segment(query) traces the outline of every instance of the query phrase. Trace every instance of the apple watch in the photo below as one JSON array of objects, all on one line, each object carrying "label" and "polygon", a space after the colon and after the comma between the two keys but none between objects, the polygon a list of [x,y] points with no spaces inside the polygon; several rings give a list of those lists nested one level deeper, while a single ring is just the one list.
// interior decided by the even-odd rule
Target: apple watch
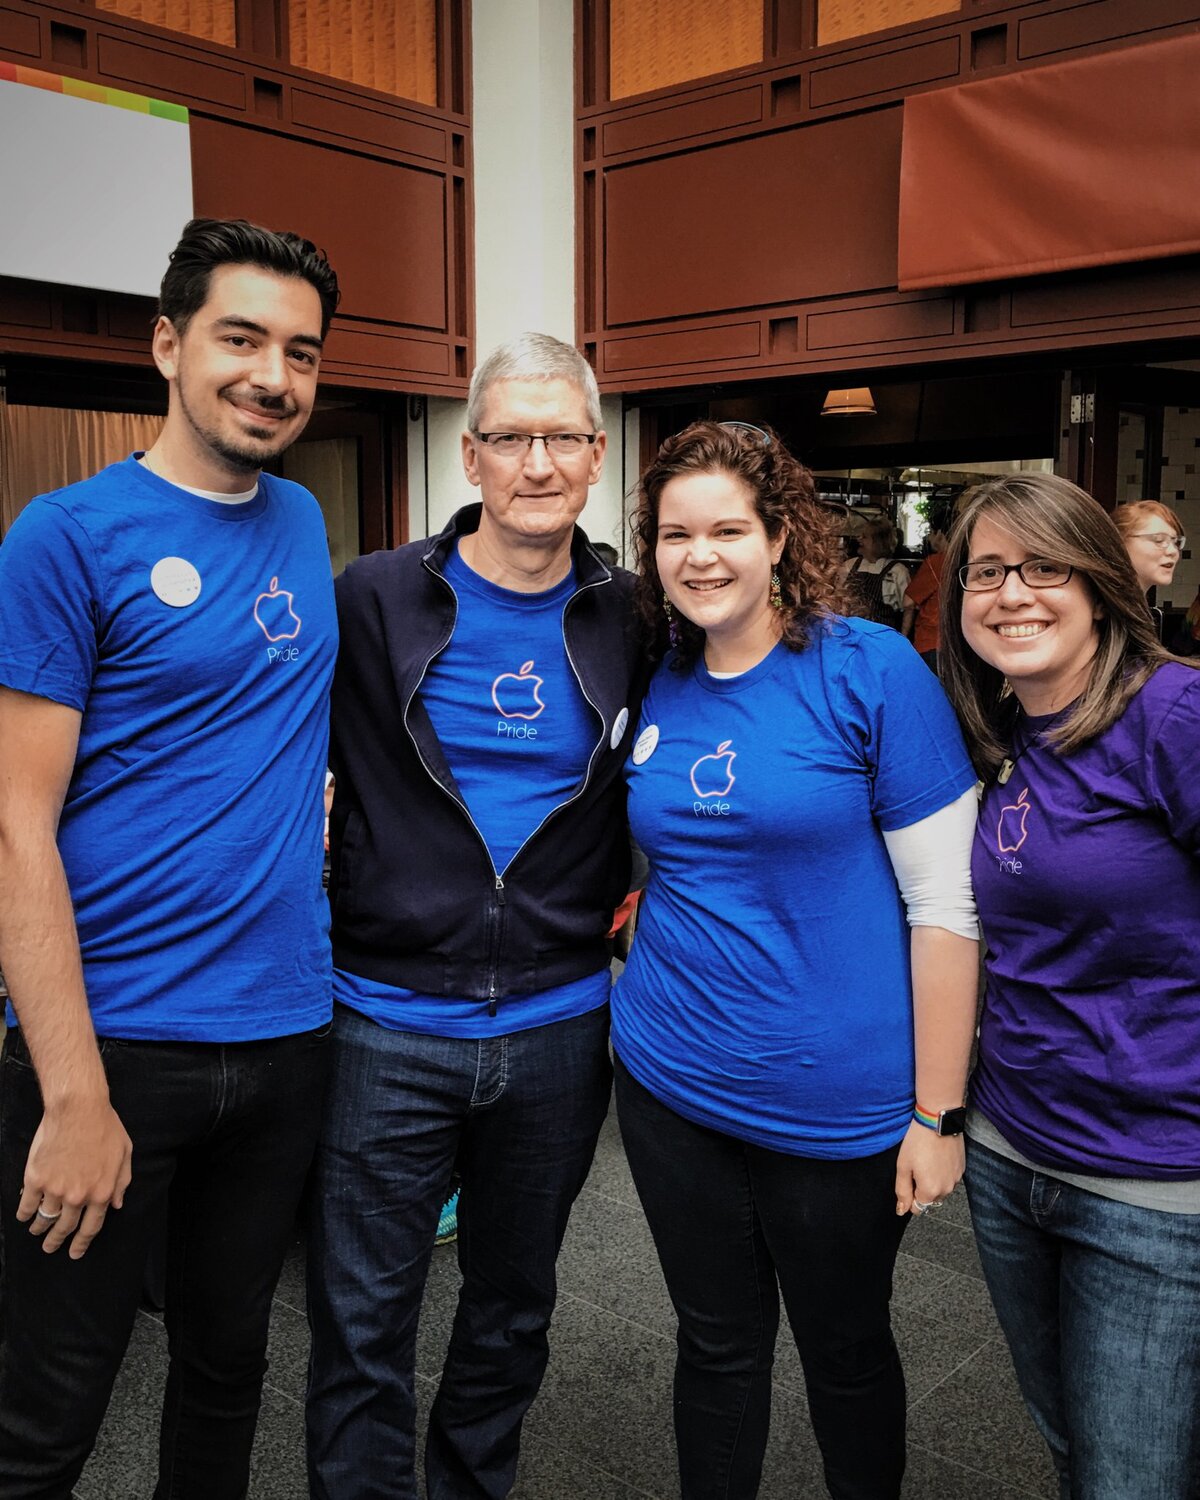
[{"label": "apple watch", "polygon": [[961,1136],[965,1130],[967,1110],[965,1105],[933,1112],[924,1109],[917,1103],[914,1108],[914,1118],[917,1122],[941,1136]]}]

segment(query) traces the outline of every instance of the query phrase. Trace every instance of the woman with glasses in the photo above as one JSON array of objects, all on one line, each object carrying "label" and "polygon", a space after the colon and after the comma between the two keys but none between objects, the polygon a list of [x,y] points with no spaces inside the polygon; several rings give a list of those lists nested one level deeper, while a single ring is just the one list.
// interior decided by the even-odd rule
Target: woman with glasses
[{"label": "woman with glasses", "polygon": [[631,831],[651,863],[640,924],[612,1006],[619,1117],[627,1153],[679,1321],[674,1411],[683,1500],[748,1500],[757,1493],[770,1416],[772,1367],[781,1291],[801,1359],[829,1494],[840,1500],[892,1500],[901,1492],[906,1393],[888,1315],[894,1259],[910,1212],[928,1212],[954,1189],[962,1166],[962,1108],[977,984],[977,930],[966,869],[975,814],[974,778],[940,686],[900,635],[876,623],[838,617],[837,544],[815,501],[812,476],[768,432],[741,424],[700,423],[667,440],[642,480],[636,520],[639,612],[662,662],[650,686],[628,768]]},{"label": "woman with glasses", "polygon": [[[1182,524],[1175,512],[1165,505],[1154,501],[1141,501],[1118,505],[1113,516],[1144,593],[1149,594],[1152,589],[1170,587],[1177,564],[1186,546]],[[1159,638],[1163,637],[1164,615],[1157,603],[1151,607]]]},{"label": "woman with glasses", "polygon": [[972,492],[950,540],[942,633],[942,680],[957,711],[983,786],[972,873],[988,952],[986,996],[968,1118],[968,1193],[984,1270],[1029,1409],[1052,1451],[1064,1500],[1190,1500],[1200,1467],[1200,781],[1200,674],[1160,647],[1116,526],[1095,500],[1063,479],[1038,475],[993,479]]}]

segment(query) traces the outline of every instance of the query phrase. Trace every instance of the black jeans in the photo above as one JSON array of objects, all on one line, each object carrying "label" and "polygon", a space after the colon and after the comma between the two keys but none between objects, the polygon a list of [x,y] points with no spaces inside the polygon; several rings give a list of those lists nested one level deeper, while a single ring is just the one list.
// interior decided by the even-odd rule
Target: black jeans
[{"label": "black jeans", "polygon": [[857,1160],[827,1161],[772,1152],[688,1121],[651,1096],[616,1059],[616,1094],[622,1137],[679,1322],[674,1404],[682,1500],[750,1500],[758,1492],[770,1418],[771,1378],[781,1290],[805,1374],[812,1424],[823,1458],[827,1488],[835,1500],[896,1500],[905,1466],[905,1386],[888,1316],[893,1267],[907,1219],[896,1216],[894,1185],[897,1148]]},{"label": "black jeans", "polygon": [[9,1031],[0,1068],[0,1240],[3,1250],[2,1337],[0,1344],[0,1494],[7,1500],[66,1500],[92,1449],[132,1330],[149,1247],[167,1221],[166,1321],[170,1359],[161,1427],[157,1500],[239,1500],[245,1493],[262,1386],[270,1305],[315,1144],[327,1065],[328,1027],[290,1037],[233,1044],[99,1042],[113,1104],[133,1142],[133,1178],[122,1209],[110,1213],[85,1258],[71,1262],[65,1247],[50,1256],[15,1218],[29,1146],[42,1116],[40,1093],[22,1035]]}]

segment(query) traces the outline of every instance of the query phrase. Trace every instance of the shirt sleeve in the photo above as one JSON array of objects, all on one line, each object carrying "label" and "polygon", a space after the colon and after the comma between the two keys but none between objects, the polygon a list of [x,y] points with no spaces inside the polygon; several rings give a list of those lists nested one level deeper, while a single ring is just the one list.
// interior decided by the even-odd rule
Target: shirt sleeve
[{"label": "shirt sleeve", "polygon": [[1170,835],[1195,857],[1200,858],[1200,778],[1197,774],[1197,748],[1200,744],[1200,670],[1185,668],[1187,675],[1181,691],[1168,707],[1150,738],[1149,755],[1150,794],[1165,819]]},{"label": "shirt sleeve", "polygon": [[958,798],[976,781],[956,719],[936,677],[931,673],[907,640],[886,627],[863,626],[841,678],[841,723],[871,777],[871,811],[883,831],[906,827]]},{"label": "shirt sleeve", "polygon": [[979,802],[973,787],[954,801],[910,825],[884,832],[883,837],[904,902],[909,926],[936,926],[973,941],[979,937],[979,929],[971,878],[971,852]]},{"label": "shirt sleeve", "polygon": [[48,500],[34,500],[22,510],[0,546],[0,684],[83,711],[96,667],[101,613],[101,594],[94,550],[85,532],[60,505]]}]

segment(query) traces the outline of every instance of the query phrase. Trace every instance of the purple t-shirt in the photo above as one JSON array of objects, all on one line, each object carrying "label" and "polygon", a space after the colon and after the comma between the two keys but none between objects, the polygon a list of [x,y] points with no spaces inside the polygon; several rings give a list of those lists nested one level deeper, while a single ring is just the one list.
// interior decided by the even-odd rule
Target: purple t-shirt
[{"label": "purple t-shirt", "polygon": [[[1109,731],[1065,758],[1035,741],[1024,750],[1006,787],[992,783],[982,800],[972,863],[978,905],[988,946],[988,985],[972,1099],[1011,1144],[1031,1160],[1053,1168],[1166,1181],[1200,1179],[1200,671],[1172,663],[1160,667]],[[1052,721],[1027,718],[1018,728],[1018,746]]]}]

